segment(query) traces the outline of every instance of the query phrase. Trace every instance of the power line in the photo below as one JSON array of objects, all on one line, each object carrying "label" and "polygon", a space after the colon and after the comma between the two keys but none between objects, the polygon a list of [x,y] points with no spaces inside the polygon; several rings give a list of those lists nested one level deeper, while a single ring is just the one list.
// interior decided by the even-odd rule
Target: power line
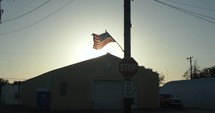
[{"label": "power line", "polygon": [[[214,17],[210,17],[211,16],[203,15],[203,14],[196,13],[197,12],[190,11],[182,8],[179,8],[179,9],[182,9],[183,10],[203,17],[211,19],[211,20],[215,20],[215,18]],[[189,4],[181,3],[181,2],[176,2],[176,1],[168,0],[175,3],[174,3],[183,4],[183,5],[191,6],[192,7],[203,9],[209,11],[215,12],[215,10],[212,10],[212,9],[206,9],[206,8],[198,7],[199,6],[189,5]],[[176,6],[175,6],[176,7]],[[177,8],[178,8],[178,7]]]},{"label": "power line", "polygon": [[[153,0],[155,1],[162,4],[170,7],[177,10],[190,15],[200,19],[206,21],[210,23],[215,24],[215,19],[214,17],[212,17],[201,14],[194,12],[181,8],[168,4],[164,2],[162,2],[158,0]],[[213,19],[214,21],[212,21]]]},{"label": "power line", "polygon": [[171,0],[167,0],[174,3],[183,5],[188,6],[195,8],[196,8],[208,11],[213,12],[215,12],[215,10],[213,9],[206,8],[193,5],[181,2]]},{"label": "power line", "polygon": [[[12,17],[14,17],[12,16],[23,10],[28,6],[34,2],[36,0],[30,0],[32,1],[27,1],[29,2],[20,8],[16,10],[14,11],[16,12],[12,12],[14,13],[9,16],[10,18]],[[12,7],[14,6],[9,6]]]},{"label": "power line", "polygon": [[28,28],[41,22],[51,16],[58,12],[67,6],[75,0],[73,0],[69,2],[62,7],[56,10],[52,13],[43,18],[42,18],[39,20],[31,24],[21,28],[8,32],[0,34],[0,36],[9,34],[17,32]]},{"label": "power line", "polygon": [[[153,0],[164,5],[168,6],[177,10],[183,12],[192,16],[194,16],[198,18],[212,23],[215,24],[215,22],[214,21],[210,21],[212,20],[214,20],[215,20],[215,18],[213,17],[208,16],[194,12],[181,8],[168,4],[164,2],[162,2],[159,0]],[[204,18],[209,18],[207,19]],[[208,20],[209,19],[212,19],[210,20]]]},{"label": "power line", "polygon": [[47,1],[35,8],[26,13],[16,17],[4,20],[0,21],[3,23],[4,22],[12,21],[25,16],[26,15],[31,13],[43,6],[49,2],[51,1],[49,0],[47,0]]},{"label": "power line", "polygon": [[[185,9],[175,7],[178,9],[182,12],[183,12],[190,15],[198,18],[205,21],[209,22],[213,24],[215,24],[215,21],[210,21],[213,20],[215,20],[215,18],[204,15],[190,11]],[[211,20],[209,20],[210,18]],[[209,19],[206,19],[207,18]]]}]

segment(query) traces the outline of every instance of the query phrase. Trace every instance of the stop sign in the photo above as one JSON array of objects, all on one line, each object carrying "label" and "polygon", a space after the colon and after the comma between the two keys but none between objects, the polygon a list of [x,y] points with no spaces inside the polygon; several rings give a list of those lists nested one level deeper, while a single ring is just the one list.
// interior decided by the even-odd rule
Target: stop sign
[{"label": "stop sign", "polygon": [[138,63],[132,58],[124,58],[120,61],[119,66],[119,71],[124,77],[128,78],[132,78],[138,71]]}]

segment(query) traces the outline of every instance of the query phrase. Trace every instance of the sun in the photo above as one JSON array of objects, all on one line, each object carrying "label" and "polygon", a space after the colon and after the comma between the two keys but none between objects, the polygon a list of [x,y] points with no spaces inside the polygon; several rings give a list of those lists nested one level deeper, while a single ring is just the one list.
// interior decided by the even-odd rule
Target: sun
[{"label": "sun", "polygon": [[90,46],[86,46],[85,51],[80,54],[79,61],[83,61],[98,57],[104,55],[108,53],[111,53],[115,51],[115,47],[114,49],[111,45],[113,44],[107,44],[107,45],[103,47],[104,48],[97,50],[92,48],[94,47]]},{"label": "sun", "polygon": [[97,50],[92,48],[92,47],[87,49],[85,52],[81,53],[81,55],[79,59],[79,61],[83,61],[94,58],[104,55],[105,55],[105,54],[110,52],[110,49],[108,49],[108,46],[105,46],[104,48]]}]

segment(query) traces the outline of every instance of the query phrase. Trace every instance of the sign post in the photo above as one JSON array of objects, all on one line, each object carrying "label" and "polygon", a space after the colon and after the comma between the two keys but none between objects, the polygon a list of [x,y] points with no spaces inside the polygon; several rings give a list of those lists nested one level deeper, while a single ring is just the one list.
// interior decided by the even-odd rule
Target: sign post
[{"label": "sign post", "polygon": [[132,81],[124,81],[124,97],[127,98],[133,98],[134,96],[134,85]]},{"label": "sign post", "polygon": [[130,20],[131,16],[130,9],[131,0],[124,0],[124,57],[119,64],[119,70],[121,74],[125,77],[124,86],[124,113],[131,113],[131,107],[132,101],[134,94],[134,87],[132,82],[131,79],[137,72],[138,70],[138,64],[131,56],[131,40],[130,42],[131,35],[130,31],[131,27],[131,22]]},{"label": "sign post", "polygon": [[131,108],[132,100],[134,97],[134,85],[132,81],[131,82],[131,78],[138,72],[138,63],[131,57],[125,57],[120,61],[119,66],[119,72],[123,75],[125,79],[124,84],[124,113],[131,113]]}]

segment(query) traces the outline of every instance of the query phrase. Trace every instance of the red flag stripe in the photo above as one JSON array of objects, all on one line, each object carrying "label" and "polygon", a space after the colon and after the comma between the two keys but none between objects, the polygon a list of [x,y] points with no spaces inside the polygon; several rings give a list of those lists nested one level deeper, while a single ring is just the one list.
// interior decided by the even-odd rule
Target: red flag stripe
[{"label": "red flag stripe", "polygon": [[115,42],[116,41],[111,38],[109,38],[105,39],[105,40],[101,42],[95,43],[94,44],[93,48],[97,49],[101,49],[102,48],[107,44],[111,42]]}]

